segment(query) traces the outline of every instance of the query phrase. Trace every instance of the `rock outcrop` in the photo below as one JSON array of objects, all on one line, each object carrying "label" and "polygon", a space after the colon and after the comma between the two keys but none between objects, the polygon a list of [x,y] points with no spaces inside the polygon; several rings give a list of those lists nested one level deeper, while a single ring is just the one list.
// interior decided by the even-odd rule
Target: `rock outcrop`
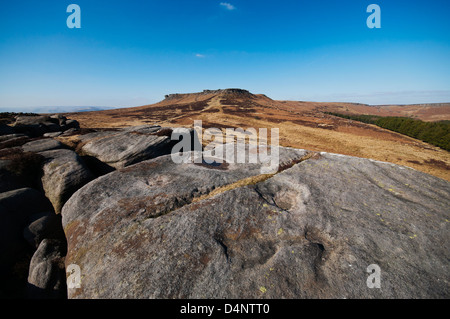
[{"label": "rock outcrop", "polygon": [[52,209],[49,201],[39,192],[30,188],[24,188],[6,192],[0,194],[0,232],[3,238],[0,242],[1,258],[1,266],[7,266],[12,264],[16,258],[17,254],[23,252],[26,243],[22,235],[22,229],[26,226],[28,218],[34,214],[48,211]]},{"label": "rock outcrop", "polygon": [[32,152],[36,153],[51,150],[58,149],[63,147],[62,143],[54,139],[50,138],[45,138],[47,139],[43,139],[32,141],[31,141],[21,146],[22,150],[25,152]]},{"label": "rock outcrop", "polygon": [[38,248],[43,239],[54,239],[64,241],[65,237],[62,227],[61,220],[61,215],[58,215],[51,211],[31,215],[28,219],[29,224],[24,228],[23,232],[23,236],[30,245],[31,246],[36,249]]},{"label": "rock outcrop", "polygon": [[[68,290],[69,298],[449,298],[448,229],[450,198],[448,182],[405,167],[358,158],[323,153],[315,154],[302,150],[280,148],[281,170],[275,174],[260,174],[260,164],[174,164],[168,155],[121,169],[101,177],[83,187],[71,197],[62,210],[63,224],[68,243],[66,265],[75,264],[80,267],[82,279],[81,288]],[[374,264],[381,268],[381,289],[369,288],[367,267]]]},{"label": "rock outcrop", "polygon": [[64,241],[53,239],[43,239],[33,256],[30,263],[27,288],[27,297],[34,299],[59,299],[66,298],[67,294],[65,281],[66,277],[64,261],[64,257],[66,253],[66,245]]},{"label": "rock outcrop", "polygon": [[78,129],[80,128],[79,123],[75,120],[71,120],[61,115],[57,115],[49,116],[43,115],[41,116],[18,116],[15,122],[12,126],[15,132],[24,133],[30,136],[41,136],[46,133],[52,132],[56,132],[65,131],[73,128]]},{"label": "rock outcrop", "polygon": [[[92,175],[75,152],[69,149],[60,142],[51,138],[43,138],[42,135],[56,130],[67,133],[79,129],[78,123],[59,115],[53,116],[18,116],[13,126],[2,123],[0,130],[0,274],[0,298],[18,298],[27,297],[36,298],[65,298],[66,294],[64,260],[67,245],[61,222],[61,216],[55,214],[54,210],[59,211],[66,200],[78,189],[93,178]],[[11,118],[6,122],[11,123]]]},{"label": "rock outcrop", "polygon": [[0,296],[7,297],[14,297],[21,296],[22,292],[22,276],[28,272],[28,264],[32,250],[23,236],[23,229],[27,227],[31,216],[52,210],[51,204],[45,196],[39,191],[29,188],[23,188],[14,190],[8,192],[0,193],[0,280],[2,284],[0,287]]},{"label": "rock outcrop", "polygon": [[[263,163],[244,164],[203,162],[175,164],[170,154],[176,141],[171,140],[172,128],[149,125],[119,129],[99,130],[79,135],[77,124],[61,116],[17,118],[15,126],[1,127],[5,135],[0,136],[0,239],[1,280],[6,288],[24,289],[29,298],[200,298],[449,298],[448,234],[450,197],[450,184],[444,180],[401,166],[353,157],[281,147],[279,171],[272,171]],[[81,271],[81,288],[66,289],[65,266],[78,265]],[[374,264],[381,270],[380,288],[368,288],[369,271]],[[7,296],[11,291],[1,288],[0,296]],[[49,132],[59,140],[41,137]],[[191,144],[198,143],[191,128]],[[13,276],[18,273],[27,275],[24,280]],[[231,90],[228,94],[246,94]]]},{"label": "rock outcrop", "polygon": [[158,126],[145,125],[136,127],[126,128],[119,131],[105,131],[92,133],[80,136],[80,139],[83,145],[81,149],[82,154],[96,158],[102,162],[116,169],[121,168],[145,160],[157,157],[163,155],[170,154],[172,148],[174,144],[170,137],[172,130],[168,128],[162,128]]},{"label": "rock outcrop", "polygon": [[0,149],[15,147],[24,144],[29,140],[29,136],[19,133],[20,134],[13,133],[15,134],[9,134],[0,136]]},{"label": "rock outcrop", "polygon": [[45,158],[43,166],[42,185],[46,196],[52,203],[56,213],[60,212],[63,205],[75,191],[91,180],[94,176],[86,166],[83,161],[74,151],[66,149],[58,149],[41,152],[38,154]]},{"label": "rock outcrop", "polygon": [[198,96],[216,94],[221,94],[224,96],[231,96],[238,97],[253,98],[254,96],[252,93],[247,90],[236,88],[228,88],[228,89],[206,90],[201,91],[203,92],[193,93],[177,93],[169,94],[165,95],[165,100],[174,100],[181,99],[188,96]]}]

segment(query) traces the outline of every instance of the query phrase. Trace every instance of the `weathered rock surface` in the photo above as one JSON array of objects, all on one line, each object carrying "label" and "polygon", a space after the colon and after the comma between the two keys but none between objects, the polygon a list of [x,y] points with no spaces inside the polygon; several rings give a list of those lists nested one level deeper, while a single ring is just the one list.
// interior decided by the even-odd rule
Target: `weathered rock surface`
[{"label": "weathered rock surface", "polygon": [[42,185],[46,196],[52,203],[56,213],[60,212],[63,205],[75,191],[88,182],[93,178],[92,174],[84,164],[81,158],[73,151],[65,149],[58,149],[37,153],[45,158],[45,162],[42,169],[43,170]]},{"label": "weathered rock surface", "polygon": [[24,188],[20,189],[14,190],[8,192],[0,193],[0,229],[1,239],[0,243],[1,259],[1,265],[3,266],[9,264],[11,260],[13,260],[16,253],[21,251],[25,242],[22,236],[22,231],[26,224],[29,216],[38,213],[51,210],[51,206],[48,200],[39,192],[30,188]]},{"label": "weathered rock surface", "polygon": [[27,297],[34,299],[58,299],[65,298],[67,294],[65,279],[66,278],[64,262],[64,257],[66,253],[66,246],[65,242],[54,239],[43,239],[33,256],[30,263],[27,290]]},{"label": "weathered rock surface", "polygon": [[63,147],[62,143],[54,139],[50,138],[45,138],[47,139],[42,139],[29,142],[21,146],[23,151],[26,152],[32,152],[36,153],[45,151],[49,150],[58,149]]},{"label": "weathered rock surface", "polygon": [[79,137],[83,144],[81,150],[84,155],[95,157],[102,162],[114,168],[121,168],[145,160],[157,157],[163,155],[170,154],[174,141],[171,141],[170,136],[158,135],[158,132],[162,130],[160,126],[143,125],[145,126],[132,127],[124,129],[120,131],[107,131],[91,133]]},{"label": "weathered rock surface", "polygon": [[[63,224],[68,242],[66,265],[77,264],[82,269],[82,288],[68,290],[69,298],[446,298],[450,297],[449,280],[449,226],[450,186],[448,182],[404,167],[357,158],[323,153],[305,157],[306,151],[280,148],[281,171],[275,174],[260,175],[260,164],[174,164],[169,155],[146,161],[105,175],[88,184],[74,194],[62,209]],[[381,289],[367,287],[367,266],[377,264],[381,270]]]},{"label": "weathered rock surface", "polygon": [[51,138],[60,136],[60,135],[64,133],[60,131],[58,132],[51,132],[43,134],[44,137],[51,137]]},{"label": "weathered rock surface", "polygon": [[24,188],[2,193],[0,193],[0,281],[3,283],[0,286],[0,294],[10,295],[12,289],[16,289],[20,278],[16,278],[24,271],[28,272],[28,267],[24,268],[21,264],[26,258],[29,246],[23,237],[23,228],[27,226],[28,219],[31,215],[52,210],[51,204],[45,196],[36,190],[29,188]]},{"label": "weathered rock surface", "polygon": [[46,212],[40,213],[30,216],[29,220],[29,224],[24,228],[23,232],[23,236],[32,247],[36,249],[40,246],[39,245],[43,239],[58,239],[62,241],[66,239],[62,228],[61,219],[61,215],[57,215],[52,211],[50,212]]},{"label": "weathered rock surface", "polygon": [[72,128],[80,129],[79,123],[75,120],[70,120],[61,115],[47,116],[42,116],[18,116],[15,122],[12,126],[15,132],[24,133],[31,136],[40,136],[46,133],[50,132],[54,132],[65,131]]}]

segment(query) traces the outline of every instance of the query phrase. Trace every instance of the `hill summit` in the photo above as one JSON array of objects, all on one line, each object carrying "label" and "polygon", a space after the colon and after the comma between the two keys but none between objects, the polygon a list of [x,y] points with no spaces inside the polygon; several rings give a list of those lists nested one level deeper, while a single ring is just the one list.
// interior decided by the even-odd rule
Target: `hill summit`
[{"label": "hill summit", "polygon": [[165,100],[172,100],[185,98],[188,96],[195,96],[214,95],[218,95],[238,97],[249,98],[253,98],[256,96],[247,90],[236,88],[228,88],[226,89],[208,90],[208,89],[201,91],[203,92],[191,93],[177,93],[165,95]]}]

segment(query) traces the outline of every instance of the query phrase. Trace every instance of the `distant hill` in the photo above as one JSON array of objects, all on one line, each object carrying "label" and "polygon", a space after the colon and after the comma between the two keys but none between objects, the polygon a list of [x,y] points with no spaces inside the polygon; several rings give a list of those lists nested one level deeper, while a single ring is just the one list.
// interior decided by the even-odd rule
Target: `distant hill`
[{"label": "distant hill", "polygon": [[35,113],[60,113],[81,112],[85,112],[98,111],[115,109],[114,107],[98,106],[41,106],[39,107],[31,107],[17,108],[9,107],[0,108],[0,112],[14,112]]},{"label": "distant hill", "polygon": [[408,117],[423,120],[421,121],[434,122],[441,121],[450,119],[450,103],[439,103],[419,104],[397,105],[371,105],[361,104],[337,103],[335,104],[337,105],[321,107],[320,111],[340,113],[351,115],[358,115],[362,114],[369,115],[385,116],[404,117]]},{"label": "distant hill", "polygon": [[445,179],[450,180],[450,165],[449,152],[418,140],[374,125],[330,115],[329,112],[352,115],[396,116],[407,117],[429,122],[450,120],[450,103],[372,106],[365,104],[338,102],[281,101],[272,99],[264,94],[254,94],[246,90],[238,89],[224,89],[220,90],[205,90],[201,92],[167,94],[163,100],[155,104],[97,112],[84,112],[65,114],[69,118],[77,120],[82,128],[115,128],[147,124],[171,127],[193,127],[193,120],[202,120],[203,128],[231,128],[235,127],[278,128],[280,136],[280,145],[289,147],[349,155],[390,162],[411,167],[416,169]]}]

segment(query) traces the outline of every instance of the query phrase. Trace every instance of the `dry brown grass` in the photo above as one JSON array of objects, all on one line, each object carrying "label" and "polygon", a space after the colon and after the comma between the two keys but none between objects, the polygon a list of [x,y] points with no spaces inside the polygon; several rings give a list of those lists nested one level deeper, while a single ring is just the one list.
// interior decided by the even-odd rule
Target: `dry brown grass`
[{"label": "dry brown grass", "polygon": [[22,150],[13,148],[6,149],[0,150],[0,159],[10,161],[6,168],[9,171],[15,175],[21,177],[26,178],[34,176],[40,173],[41,166],[45,158],[40,154],[28,152],[23,152]]},{"label": "dry brown grass", "polygon": [[[334,117],[323,113],[323,111],[332,111],[347,110],[354,113],[371,112],[378,115],[404,115],[407,110],[404,106],[378,107],[347,103],[331,103],[280,101],[275,101],[258,94],[251,100],[239,98],[208,95],[199,96],[187,95],[181,99],[165,101],[152,105],[127,109],[71,114],[67,117],[77,119],[83,127],[102,127],[106,128],[131,126],[146,124],[157,124],[162,126],[181,127],[179,126],[193,127],[193,120],[203,120],[203,128],[213,127],[222,128],[227,127],[279,128],[280,136],[280,145],[320,152],[322,151],[378,160],[411,167],[415,169],[450,181],[450,157],[449,152],[420,141],[371,125]],[[430,117],[450,120],[449,106],[436,107],[414,106],[411,114],[423,114]]]},{"label": "dry brown grass", "polygon": [[228,191],[238,188],[250,185],[254,185],[256,184],[264,181],[276,174],[274,173],[272,174],[265,174],[254,176],[249,177],[238,181],[234,183],[229,184],[219,187],[215,189],[209,193],[195,198],[192,201],[193,203],[201,201],[212,197],[225,192]]}]

